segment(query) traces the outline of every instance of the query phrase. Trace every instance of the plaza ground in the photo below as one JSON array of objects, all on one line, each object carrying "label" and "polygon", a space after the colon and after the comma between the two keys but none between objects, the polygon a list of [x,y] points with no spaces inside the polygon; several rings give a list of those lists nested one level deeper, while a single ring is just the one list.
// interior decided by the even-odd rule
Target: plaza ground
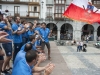
[{"label": "plaza ground", "polygon": [[[95,46],[88,46],[87,48],[87,52],[77,52],[77,50],[76,46],[56,46],[56,42],[52,41],[51,43],[50,41],[51,47],[51,55],[52,59],[51,61],[47,60],[40,65],[42,66],[48,63],[49,62],[51,62],[55,64],[56,66],[54,70],[51,75],[100,75],[100,49],[98,48],[93,47]],[[46,50],[48,49],[45,49],[46,53],[48,52]]]}]

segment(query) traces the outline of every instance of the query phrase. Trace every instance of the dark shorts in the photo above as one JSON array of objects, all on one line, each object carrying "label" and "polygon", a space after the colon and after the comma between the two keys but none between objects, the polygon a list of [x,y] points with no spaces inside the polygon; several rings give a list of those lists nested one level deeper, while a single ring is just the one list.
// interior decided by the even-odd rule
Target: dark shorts
[{"label": "dark shorts", "polygon": [[3,56],[0,56],[0,60],[4,60]]},{"label": "dark shorts", "polygon": [[49,50],[50,48],[50,43],[48,42],[41,42],[41,46],[43,51],[44,50],[45,44]]},{"label": "dark shorts", "polygon": [[2,47],[0,45],[0,50],[2,50]]},{"label": "dark shorts", "polygon": [[22,46],[22,43],[14,43],[14,49],[13,60],[14,63],[15,58],[17,54],[20,50]]},{"label": "dark shorts", "polygon": [[12,43],[6,43],[1,45],[3,46],[3,47],[5,51],[7,57],[8,56],[12,56]]},{"label": "dark shorts", "polygon": [[[0,60],[3,60],[4,59],[3,56],[0,55]],[[0,50],[2,50],[2,47],[0,45]]]}]

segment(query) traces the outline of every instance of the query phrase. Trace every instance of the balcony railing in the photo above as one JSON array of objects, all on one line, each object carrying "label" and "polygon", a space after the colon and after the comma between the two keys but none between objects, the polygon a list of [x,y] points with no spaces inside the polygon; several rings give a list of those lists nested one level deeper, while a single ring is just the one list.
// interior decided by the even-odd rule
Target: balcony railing
[{"label": "balcony railing", "polygon": [[12,2],[16,1],[23,2],[39,2],[41,0],[0,0],[1,1],[7,1]]},{"label": "balcony railing", "polygon": [[14,14],[14,11],[10,11],[7,13],[6,14],[13,16],[17,16],[30,18],[39,18],[40,14],[39,12],[32,12],[28,14],[28,12],[22,11],[20,11],[16,13],[16,11]]},{"label": "balcony railing", "polygon": [[0,3],[9,3],[7,2],[12,3],[27,3],[25,4],[32,3],[39,4],[40,0],[0,0]]},{"label": "balcony railing", "polygon": [[53,18],[54,14],[50,12],[46,12],[46,17],[49,18]]}]

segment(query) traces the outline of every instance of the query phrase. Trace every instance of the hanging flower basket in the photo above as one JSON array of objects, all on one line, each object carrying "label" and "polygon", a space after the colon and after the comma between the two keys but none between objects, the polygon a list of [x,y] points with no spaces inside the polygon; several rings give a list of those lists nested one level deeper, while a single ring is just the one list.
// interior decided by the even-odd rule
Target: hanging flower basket
[{"label": "hanging flower basket", "polygon": [[9,12],[9,10],[5,10],[5,12]]}]

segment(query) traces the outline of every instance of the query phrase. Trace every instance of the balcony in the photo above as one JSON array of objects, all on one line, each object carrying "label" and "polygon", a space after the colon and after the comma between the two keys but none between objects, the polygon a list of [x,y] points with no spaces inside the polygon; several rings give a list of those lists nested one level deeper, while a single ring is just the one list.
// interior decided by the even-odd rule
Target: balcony
[{"label": "balcony", "polygon": [[38,12],[28,12],[22,11],[18,12],[10,11],[9,11],[8,15],[9,13],[12,17],[16,16],[20,16],[22,18],[28,18],[39,19],[40,13]]},{"label": "balcony", "polygon": [[54,0],[46,0],[46,5],[49,6],[53,6],[54,2]]},{"label": "balcony", "polygon": [[62,13],[54,13],[54,19],[57,20],[64,20],[64,15],[63,17]]},{"label": "balcony", "polygon": [[94,6],[96,6],[99,10],[100,8],[100,0],[92,0]]},{"label": "balcony", "polygon": [[46,12],[46,18],[53,18],[54,14],[50,12]]},{"label": "balcony", "polygon": [[24,4],[28,5],[29,4],[40,5],[39,1],[41,0],[0,0],[0,3],[5,4]]}]

